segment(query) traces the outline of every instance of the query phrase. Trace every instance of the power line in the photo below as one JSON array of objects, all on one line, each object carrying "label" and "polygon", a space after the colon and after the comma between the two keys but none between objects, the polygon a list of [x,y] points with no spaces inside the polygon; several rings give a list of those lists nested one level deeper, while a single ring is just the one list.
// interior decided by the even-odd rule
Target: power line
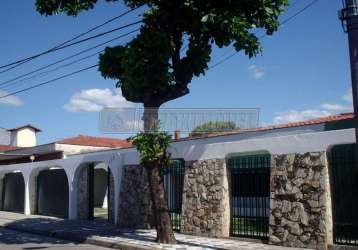
[{"label": "power line", "polygon": [[[281,25],[289,22],[296,17],[305,11],[319,1],[320,0],[314,0],[311,2],[303,8],[297,12],[293,15],[289,17],[281,22]],[[216,67],[230,59],[235,56],[235,55],[239,53],[236,50],[235,52],[227,56],[213,65],[208,68],[208,70],[212,69]],[[265,34],[261,36],[258,38],[261,39],[267,36],[267,34]]]},{"label": "power line", "polygon": [[[53,69],[46,71],[40,73],[30,77],[22,79],[18,81],[20,83],[26,81],[27,81],[38,78],[38,77],[42,77],[47,75],[58,70],[72,65],[90,58],[95,56],[98,55],[104,51],[105,50],[100,50],[102,51],[97,52],[73,61],[63,65],[61,65]],[[9,91],[15,88],[10,88],[13,87],[18,87],[13,85],[9,85],[7,86],[3,86],[2,89],[6,91]],[[11,87],[9,88],[5,89],[7,88],[5,87]]]},{"label": "power line", "polygon": [[96,64],[73,72],[66,74],[56,78],[52,79],[48,81],[31,86],[27,88],[10,93],[3,96],[0,96],[0,99],[2,99],[16,94],[31,90],[32,89],[37,88],[41,86],[46,85],[51,83],[76,74],[89,70],[98,66],[98,64]]},{"label": "power line", "polygon": [[77,56],[85,53],[89,51],[102,46],[111,42],[119,39],[134,33],[140,30],[141,29],[136,29],[131,31],[101,43],[84,50],[81,51],[72,55],[59,60],[55,62],[44,66],[39,68],[32,71],[16,77],[1,83],[0,82],[0,87],[6,87],[11,83],[15,84],[19,81],[15,81],[22,78],[38,72],[65,61]]},{"label": "power line", "polygon": [[[38,84],[31,86],[27,88],[10,93],[0,97],[0,99],[4,98],[33,89],[53,82],[79,73],[93,68],[98,66],[98,64],[85,68],[68,74],[66,74],[51,80]],[[292,16],[284,20],[281,24],[284,24],[290,21],[309,8],[319,1],[320,0],[313,0],[312,2],[296,13]],[[217,63],[213,66],[208,68],[211,69],[219,65],[232,57],[238,53],[236,52],[231,55],[225,59],[224,59],[219,63]],[[260,38],[262,38],[268,35],[266,34],[265,34]]]},{"label": "power line", "polygon": [[55,48],[60,47],[81,37],[88,34],[93,31],[98,29],[116,20],[123,17],[132,12],[138,9],[144,5],[139,5],[141,6],[136,7],[125,12],[108,20],[103,23],[92,28],[87,31],[80,34],[76,36],[71,39],[64,42],[53,48]]},{"label": "power line", "polygon": [[[139,21],[133,22],[119,27],[114,29],[109,30],[87,38],[71,43],[64,45],[60,47],[54,48],[50,50],[45,51],[27,58],[22,59],[12,63],[6,65],[0,66],[0,69],[3,68],[13,65],[18,64],[22,64],[29,61],[39,57],[43,55],[51,53],[60,50],[79,44],[111,33],[127,28],[140,23],[142,22],[140,19]],[[0,74],[8,71],[8,69],[1,71]]]},{"label": "power line", "polygon": [[[68,40],[63,42],[44,52],[42,53],[49,52],[50,52],[63,46],[75,40],[88,34],[93,31],[98,29],[118,19],[123,17],[132,12],[143,6],[143,5],[136,7],[125,12],[108,20],[107,21],[88,30]],[[18,60],[14,62],[6,64],[7,65],[1,65],[0,68],[5,68],[19,63],[26,62],[30,59],[33,59],[34,56]]]}]

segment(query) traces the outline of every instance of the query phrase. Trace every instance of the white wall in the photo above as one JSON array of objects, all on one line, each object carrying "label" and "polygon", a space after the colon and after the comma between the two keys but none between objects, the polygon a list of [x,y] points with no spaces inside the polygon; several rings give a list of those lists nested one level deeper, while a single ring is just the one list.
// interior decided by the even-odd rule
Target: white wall
[{"label": "white wall", "polygon": [[[241,140],[237,140],[237,138],[228,136],[175,142],[172,145],[169,150],[172,154],[172,158],[181,158],[187,161],[220,158],[225,158],[232,153],[236,153],[265,150],[273,154],[299,153],[325,151],[332,145],[352,143],[356,142],[354,129],[346,129],[344,130],[317,132],[313,132],[295,135],[276,136],[265,138],[260,137]],[[98,163],[102,162],[110,168],[115,180],[114,196],[115,198],[114,211],[118,211],[120,186],[122,173],[122,166],[135,164],[139,164],[139,159],[137,151],[133,148],[128,149],[119,149],[88,153],[69,156],[65,159],[8,165],[2,165],[0,169],[0,176],[8,172],[19,171],[23,174],[25,181],[25,214],[31,214],[31,196],[34,191],[32,180],[41,170],[53,167],[60,167],[64,169],[67,175],[69,183],[69,219],[75,219],[77,215],[77,186],[76,173],[80,167],[87,163]],[[119,214],[115,213],[115,220],[116,222]]]},{"label": "white wall", "polygon": [[12,146],[23,147],[31,147],[36,146],[37,142],[36,137],[36,131],[31,128],[25,128],[27,127],[18,130],[12,131],[11,132],[10,139],[10,143]]},{"label": "white wall", "polygon": [[55,146],[55,150],[58,151],[63,151],[64,155],[68,156],[69,155],[86,153],[91,152],[99,151],[103,151],[112,148],[104,147],[87,146],[79,145],[61,144],[56,143]]},{"label": "white wall", "polygon": [[[342,130],[314,132],[292,135],[265,137],[259,137],[241,140],[236,140],[235,135],[231,136],[220,136],[211,138],[183,141],[179,141],[172,144],[169,151],[172,155],[172,158],[181,158],[187,161],[210,159],[220,158],[222,159],[227,157],[231,153],[237,153],[255,151],[267,151],[273,154],[277,154],[300,153],[311,152],[326,151],[329,146],[339,144],[355,143],[355,133],[354,129],[345,129]],[[126,152],[124,148],[121,154],[125,165],[139,164],[139,159],[138,154],[135,149],[128,149]]]}]

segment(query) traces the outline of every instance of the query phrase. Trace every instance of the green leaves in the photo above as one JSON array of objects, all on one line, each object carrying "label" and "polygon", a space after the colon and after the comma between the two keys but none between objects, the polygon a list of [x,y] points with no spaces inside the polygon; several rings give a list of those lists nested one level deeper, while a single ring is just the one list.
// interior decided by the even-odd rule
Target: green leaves
[{"label": "green leaves", "polygon": [[216,132],[221,132],[228,131],[236,129],[238,129],[240,128],[236,126],[235,122],[227,121],[228,122],[218,121],[209,121],[200,125],[193,129],[193,131],[189,134],[194,137],[200,136],[204,136],[211,133]]},{"label": "green leaves", "polygon": [[133,143],[137,148],[140,155],[141,165],[146,166],[159,163],[157,162],[163,163],[160,165],[164,166],[168,164],[169,156],[166,151],[170,144],[171,140],[171,136],[164,132],[157,132],[155,133],[140,133],[136,136],[132,137]]},{"label": "green leaves", "polygon": [[98,0],[37,0],[36,3],[36,8],[39,13],[43,15],[50,15],[57,14],[61,12],[63,12],[69,15],[76,16],[80,11],[92,9],[97,1]]},{"label": "green leaves", "polygon": [[[100,57],[99,70],[104,77],[117,80],[117,87],[121,87],[122,93],[127,100],[159,107],[163,103],[180,97],[189,93],[188,87],[193,78],[205,74],[211,59],[212,48],[215,44],[220,48],[231,46],[238,52],[242,51],[250,58],[262,52],[261,44],[257,34],[263,31],[270,36],[279,28],[279,17],[288,4],[288,0],[209,0],[123,0],[126,5],[132,8],[145,4],[147,8],[143,16],[143,24],[138,36],[125,45],[106,49]],[[36,0],[36,8],[41,14],[50,15],[63,12],[69,15],[76,15],[81,11],[92,9],[98,0]],[[109,2],[115,2],[119,0],[105,0]]]},{"label": "green leaves", "polygon": [[127,100],[134,102],[143,102],[147,96],[154,92],[160,93],[165,92],[172,82],[173,74],[169,71],[170,67],[169,60],[171,56],[171,51],[169,39],[165,33],[154,30],[150,30],[146,28],[142,28],[141,33],[125,46],[119,46],[112,48],[106,48],[105,52],[100,57],[99,70],[104,77],[119,80],[118,85],[122,88],[122,92]]}]

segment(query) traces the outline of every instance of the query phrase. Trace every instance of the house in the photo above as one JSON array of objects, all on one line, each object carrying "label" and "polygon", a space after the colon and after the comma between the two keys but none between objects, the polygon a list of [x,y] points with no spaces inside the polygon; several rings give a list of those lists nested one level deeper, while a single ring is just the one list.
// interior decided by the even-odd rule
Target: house
[{"label": "house", "polygon": [[[166,194],[173,227],[182,233],[216,237],[244,237],[268,240],[271,244],[307,248],[324,249],[332,243],[358,245],[358,223],[357,216],[358,204],[354,201],[358,195],[355,179],[358,173],[355,167],[356,158],[354,149],[356,144],[353,113],[347,113],[303,121],[266,127],[210,134],[206,137],[194,138],[180,138],[178,134],[168,150],[172,158],[172,163],[163,173],[165,187],[171,191]],[[7,211],[15,211],[27,214],[36,214],[56,216],[71,219],[92,219],[95,211],[103,208],[103,203],[95,204],[96,196],[94,190],[102,190],[101,202],[107,198],[107,220],[124,228],[146,228],[151,225],[150,193],[144,168],[139,167],[140,157],[135,147],[121,143],[113,145],[111,140],[80,136],[49,144],[6,151],[2,157],[8,155],[23,154],[27,162],[16,164],[16,158],[0,167],[0,208]],[[56,153],[61,152],[61,157],[51,160],[39,159],[48,152]],[[27,161],[33,152],[37,152],[34,162]]]},{"label": "house", "polygon": [[131,146],[131,143],[125,140],[112,138],[80,135],[73,137],[64,139],[47,144],[37,145],[37,133],[41,132],[41,130],[29,124],[27,125],[2,131],[2,143],[9,143],[0,145],[0,165],[14,164],[18,163],[33,162],[66,158],[69,155],[103,150],[117,148],[126,148]]}]

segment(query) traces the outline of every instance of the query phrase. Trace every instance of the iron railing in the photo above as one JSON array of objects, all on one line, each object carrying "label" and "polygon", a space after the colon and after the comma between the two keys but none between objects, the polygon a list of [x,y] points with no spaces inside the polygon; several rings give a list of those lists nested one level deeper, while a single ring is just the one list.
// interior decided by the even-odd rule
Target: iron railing
[{"label": "iron railing", "polygon": [[230,235],[236,237],[244,237],[262,239],[268,239],[269,223],[269,205],[270,183],[270,166],[271,158],[269,154],[261,154],[259,155],[238,156],[228,159],[228,165],[230,173],[231,193],[231,218]]},{"label": "iron railing", "polygon": [[358,245],[358,199],[357,201],[358,193],[358,170],[356,166],[355,148],[356,144],[348,144],[344,145],[337,145],[332,148],[329,155],[331,173],[333,206],[333,228],[334,242],[335,244],[354,245]]},{"label": "iron railing", "polygon": [[180,221],[181,215],[182,205],[183,185],[184,181],[185,165],[183,160],[171,160],[170,165],[164,169],[163,173],[164,185],[166,193],[166,198],[169,212],[171,220],[172,227],[174,231],[180,231]]}]

